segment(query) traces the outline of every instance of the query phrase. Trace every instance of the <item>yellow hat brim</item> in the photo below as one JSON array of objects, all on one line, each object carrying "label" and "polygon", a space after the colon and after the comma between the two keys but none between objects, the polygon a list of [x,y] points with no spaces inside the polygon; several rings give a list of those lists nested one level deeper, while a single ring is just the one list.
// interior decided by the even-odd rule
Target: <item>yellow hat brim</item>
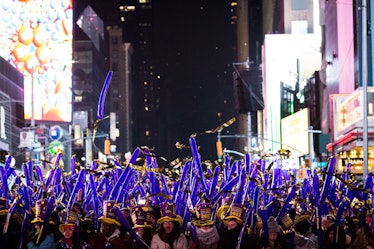
[{"label": "yellow hat brim", "polygon": [[150,225],[135,225],[131,228],[135,229],[138,228],[148,228],[152,229],[153,227]]},{"label": "yellow hat brim", "polygon": [[97,220],[100,222],[104,222],[110,224],[111,224],[115,225],[119,227],[122,225],[116,220],[111,218],[101,217]]},{"label": "yellow hat brim", "polygon": [[194,220],[196,221],[192,221],[192,224],[196,226],[197,227],[210,226],[214,225],[214,221],[210,220],[203,220],[205,221],[199,220]]},{"label": "yellow hat brim", "polygon": [[45,221],[39,217],[36,218],[34,218],[31,222],[31,224],[38,223],[42,223]]},{"label": "yellow hat brim", "polygon": [[0,216],[5,215],[9,214],[8,213],[8,210],[1,210],[0,212]]},{"label": "yellow hat brim", "polygon": [[178,215],[177,214],[176,218],[172,218],[167,216],[162,217],[158,219],[157,224],[160,225],[165,222],[170,221],[175,221],[179,223],[179,225],[182,225],[183,221],[182,217]]},{"label": "yellow hat brim", "polygon": [[75,225],[73,224],[60,224],[59,226],[59,230],[62,234],[64,232],[64,228],[68,226],[75,227]]}]

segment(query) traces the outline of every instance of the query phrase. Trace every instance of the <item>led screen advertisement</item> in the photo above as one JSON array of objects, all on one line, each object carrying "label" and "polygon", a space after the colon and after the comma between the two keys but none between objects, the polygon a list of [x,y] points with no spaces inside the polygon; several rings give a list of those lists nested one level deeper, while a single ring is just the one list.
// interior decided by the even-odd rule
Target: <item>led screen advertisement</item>
[{"label": "led screen advertisement", "polygon": [[[18,69],[25,77],[24,86],[25,106],[25,119],[31,119],[45,121],[70,122],[72,114],[72,81],[71,77],[72,61],[72,0],[34,0],[30,1],[24,0],[2,0],[0,3],[0,56],[4,58]],[[34,109],[33,116],[31,110]]]}]

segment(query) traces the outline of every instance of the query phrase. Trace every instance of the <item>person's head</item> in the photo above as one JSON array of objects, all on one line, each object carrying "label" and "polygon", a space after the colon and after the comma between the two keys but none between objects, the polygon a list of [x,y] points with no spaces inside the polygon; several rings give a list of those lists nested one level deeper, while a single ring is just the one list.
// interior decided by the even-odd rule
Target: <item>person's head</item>
[{"label": "person's head", "polygon": [[274,232],[269,232],[269,241],[275,241],[278,237],[278,233]]},{"label": "person's head", "polygon": [[[239,225],[241,226],[243,223],[243,219],[245,211],[245,207],[241,204],[237,203],[232,203],[231,206],[228,207],[227,211],[223,210],[223,214],[221,214],[219,218],[223,220],[224,225],[229,229],[227,230],[232,230],[233,229]],[[230,228],[228,226],[229,221],[231,223]],[[235,223],[231,222],[234,221],[235,221]],[[236,226],[235,224],[236,222]]]},{"label": "person's head", "polygon": [[183,221],[182,217],[181,216],[176,214],[176,204],[174,203],[168,202],[164,202],[160,204],[160,213],[161,217],[157,220],[157,224],[161,226],[163,226],[163,223],[167,221],[175,222],[174,223],[174,225],[179,227],[180,226],[182,225]]},{"label": "person's head", "polygon": [[35,222],[34,225],[35,231],[38,232],[40,231],[41,227],[41,222]]},{"label": "person's head", "polygon": [[230,219],[227,223],[227,230],[232,230],[239,226],[239,225],[236,219]]},{"label": "person's head", "polygon": [[122,214],[125,218],[128,218],[130,215],[130,209],[126,207],[125,208],[121,208],[120,210]]},{"label": "person's head", "polygon": [[157,220],[156,221],[156,217],[154,211],[149,211],[148,213],[147,211],[146,218],[147,222],[152,226],[154,226],[155,225]]},{"label": "person's head", "polygon": [[105,237],[109,237],[113,234],[117,227],[116,225],[110,223],[104,222],[102,222],[101,225],[101,229],[100,229],[103,234]]},{"label": "person's head", "polygon": [[166,234],[170,234],[174,229],[175,225],[175,222],[173,221],[166,221],[162,223],[162,227]]},{"label": "person's head", "polygon": [[143,238],[145,229],[144,227],[138,227],[134,229],[136,234],[139,236],[137,237]]},{"label": "person's head", "polygon": [[73,208],[73,210],[78,216],[83,215],[83,210],[80,203],[79,202],[75,202],[77,203],[74,203]]},{"label": "person's head", "polygon": [[269,240],[271,241],[275,241],[277,238],[280,231],[280,227],[278,223],[273,216],[270,216],[267,222],[269,236]]},{"label": "person's head", "polygon": [[[97,219],[99,220],[97,221],[101,222],[101,231],[105,234],[106,233],[108,233],[111,235],[117,227],[121,227],[121,224],[118,219],[113,210],[114,206],[116,206],[117,205],[115,201],[110,200],[106,200],[103,204],[103,215]],[[103,231],[104,229],[105,231],[105,233]]]},{"label": "person's head", "polygon": [[309,216],[300,216],[295,222],[294,227],[295,231],[302,235],[306,234],[309,230],[311,226],[309,222]]},{"label": "person's head", "polygon": [[322,217],[322,229],[326,230],[328,228],[333,224],[334,224],[335,220],[335,217],[330,214],[327,215]]},{"label": "person's head", "polygon": [[63,231],[63,235],[65,239],[72,239],[72,238],[74,234],[75,227],[73,226],[65,226]]},{"label": "person's head", "polygon": [[213,226],[214,225],[202,225],[204,226],[200,226],[197,228],[204,232],[207,232],[211,230]]}]

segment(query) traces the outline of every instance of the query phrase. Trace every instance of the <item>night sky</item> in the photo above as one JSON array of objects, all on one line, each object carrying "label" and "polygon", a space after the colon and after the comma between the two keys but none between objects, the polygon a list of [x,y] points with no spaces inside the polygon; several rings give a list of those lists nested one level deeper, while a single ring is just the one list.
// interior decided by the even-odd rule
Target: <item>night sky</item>
[{"label": "night sky", "polygon": [[[165,128],[169,129],[172,135],[169,141],[172,148],[177,141],[187,145],[189,136],[194,133],[198,134],[218,126],[237,115],[234,109],[232,78],[232,62],[236,62],[236,49],[235,26],[230,24],[231,17],[229,1],[180,1],[160,0],[152,2],[154,13],[153,25],[154,31],[154,39],[153,44],[156,67],[163,80],[163,87],[170,103],[167,107],[168,117]],[[119,14],[116,8],[118,1],[108,1],[90,1],[90,4],[106,23],[119,20]],[[196,141],[201,147],[201,154],[203,159],[216,160],[216,151],[215,147],[216,135],[201,135],[196,137]],[[224,132],[227,132],[235,128],[234,124]],[[225,145],[229,144],[233,141],[226,141]]]}]

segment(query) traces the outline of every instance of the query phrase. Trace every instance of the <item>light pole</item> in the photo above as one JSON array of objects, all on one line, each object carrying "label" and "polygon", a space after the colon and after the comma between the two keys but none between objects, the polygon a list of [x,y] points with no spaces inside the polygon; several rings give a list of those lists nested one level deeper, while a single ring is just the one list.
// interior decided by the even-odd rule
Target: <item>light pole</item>
[{"label": "light pole", "polygon": [[312,169],[314,169],[315,159],[314,142],[314,134],[317,133],[322,133],[322,131],[320,130],[315,130],[314,131],[313,126],[309,126],[308,132],[309,134],[309,140],[310,154],[310,158],[312,165]]},{"label": "light pole", "polygon": [[31,71],[31,116],[30,127],[35,127],[35,123],[34,110],[34,66]]},{"label": "light pole", "polygon": [[368,112],[367,93],[368,75],[367,48],[367,31],[368,33],[367,26],[367,15],[366,0],[362,0],[361,12],[362,14],[362,49],[361,53],[362,59],[361,57],[362,63],[361,67],[362,77],[362,84],[363,92],[362,90],[363,113],[362,117],[363,127],[363,179],[365,179],[368,173],[368,119],[367,121]]}]

